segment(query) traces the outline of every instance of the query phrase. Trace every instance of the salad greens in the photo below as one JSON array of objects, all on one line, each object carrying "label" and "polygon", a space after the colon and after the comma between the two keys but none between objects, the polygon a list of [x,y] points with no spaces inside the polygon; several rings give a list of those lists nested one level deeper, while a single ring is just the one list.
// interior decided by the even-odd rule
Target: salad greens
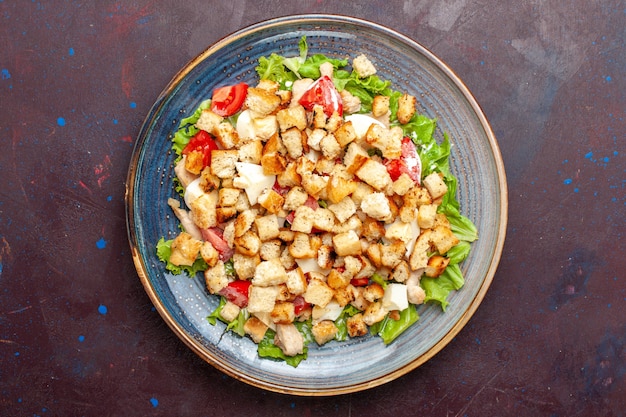
[{"label": "salad greens", "polygon": [[[260,58],[256,71],[261,80],[271,80],[277,82],[282,90],[290,90],[294,81],[303,78],[320,78],[320,65],[329,61],[334,67],[332,81],[338,91],[346,90],[361,101],[360,113],[371,113],[374,96],[383,95],[390,97],[390,125],[401,127],[405,136],[409,137],[415,146],[421,162],[421,178],[435,172],[441,174],[448,190],[437,210],[447,216],[451,229],[460,242],[446,253],[449,263],[444,272],[437,278],[421,277],[420,285],[426,293],[425,302],[438,304],[445,312],[450,292],[461,288],[464,284],[464,278],[459,264],[466,259],[470,251],[470,243],[478,238],[477,229],[470,219],[461,214],[456,196],[457,181],[450,171],[449,160],[452,144],[445,133],[441,144],[437,143],[434,136],[437,125],[436,120],[416,112],[407,124],[400,124],[397,117],[398,103],[402,93],[393,89],[391,82],[374,75],[361,78],[350,68],[346,59],[338,59],[319,54],[309,55],[306,38],[302,37],[298,44],[299,56],[286,57],[273,53],[269,56]],[[311,319],[304,322],[293,322],[304,339],[304,353],[294,356],[287,356],[274,343],[275,332],[269,329],[258,346],[259,356],[284,361],[294,367],[307,357],[307,345],[313,341]],[[388,316],[369,328],[371,334],[380,336],[385,344],[389,344],[420,319],[414,304],[399,313],[399,319]],[[181,120],[172,140],[172,148],[180,159],[182,151],[199,129],[195,125],[203,110],[210,108],[211,100],[204,100],[192,115]],[[177,266],[169,262],[172,240],[161,239],[157,244],[157,257],[166,264],[166,269],[175,274],[186,273],[193,277],[199,272],[206,270],[209,266],[200,257],[190,266]],[[348,338],[347,319],[361,312],[349,303],[334,322],[338,330],[334,340],[343,341]],[[236,319],[227,323],[227,328],[242,336],[246,334],[242,328],[249,315],[244,307]],[[222,319],[219,313],[226,303],[226,299],[222,297],[218,307],[206,319],[213,324]],[[384,288],[387,284],[384,278],[375,274],[369,279]],[[231,260],[225,266],[227,275],[235,276]],[[177,191],[183,188],[177,183]]]}]

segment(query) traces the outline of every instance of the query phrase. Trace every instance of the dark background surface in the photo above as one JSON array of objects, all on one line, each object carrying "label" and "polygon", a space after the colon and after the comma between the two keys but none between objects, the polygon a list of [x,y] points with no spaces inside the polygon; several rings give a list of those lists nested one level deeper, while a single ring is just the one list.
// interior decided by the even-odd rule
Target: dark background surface
[{"label": "dark background surface", "polygon": [[[0,334],[0,416],[364,416],[626,416],[626,252],[624,242],[626,210],[626,4],[622,1],[571,1],[423,0],[355,2],[294,1],[70,1],[0,0]],[[135,138],[152,103],[176,72],[211,43],[249,24],[287,14],[324,12],[351,15],[386,25],[418,41],[444,60],[465,82],[481,104],[499,140],[509,182],[509,226],[502,261],[484,302],[460,334],[428,363],[391,383],[363,392],[329,398],[302,398],[262,391],[227,377],[201,360],[173,335],[151,304],[135,272],[127,239],[124,205],[125,179]]]}]

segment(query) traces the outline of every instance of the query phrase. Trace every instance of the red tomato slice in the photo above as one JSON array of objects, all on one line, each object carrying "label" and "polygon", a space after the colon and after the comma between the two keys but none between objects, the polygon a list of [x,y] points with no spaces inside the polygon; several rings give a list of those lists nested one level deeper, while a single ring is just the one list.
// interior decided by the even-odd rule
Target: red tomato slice
[{"label": "red tomato slice", "polygon": [[356,287],[363,286],[367,286],[369,282],[369,278],[365,277],[366,278],[355,278],[351,279],[350,284]]},{"label": "red tomato slice", "polygon": [[414,145],[410,138],[404,137],[402,141],[401,148],[402,153],[400,158],[391,160],[385,160],[384,163],[390,176],[393,181],[397,180],[405,172],[415,183],[420,184],[421,170],[421,161]]},{"label": "red tomato slice", "polygon": [[241,109],[247,94],[248,85],[245,83],[240,83],[235,85],[221,87],[214,90],[211,103],[211,110],[215,113],[223,117],[227,117],[236,113]]},{"label": "red tomato slice", "polygon": [[193,136],[183,150],[182,153],[184,156],[193,151],[197,151],[202,153],[203,157],[203,168],[210,166],[211,158],[211,151],[218,149],[217,144],[211,135],[205,131],[200,130],[197,134]]},{"label": "red tomato slice", "polygon": [[242,280],[238,280],[229,283],[226,287],[219,291],[219,294],[225,297],[229,301],[237,305],[238,307],[243,308],[247,306],[248,302],[249,292],[249,288],[252,282]]},{"label": "red tomato slice", "polygon": [[296,296],[293,301],[294,307],[294,312],[296,316],[301,314],[303,311],[311,306],[311,304],[305,301],[305,299],[301,296]]},{"label": "red tomato slice", "polygon": [[330,117],[336,110],[341,117],[343,110],[342,99],[333,82],[329,76],[323,76],[314,82],[304,93],[298,102],[306,109],[310,111],[314,108],[312,107],[317,104],[322,106],[326,115]]}]

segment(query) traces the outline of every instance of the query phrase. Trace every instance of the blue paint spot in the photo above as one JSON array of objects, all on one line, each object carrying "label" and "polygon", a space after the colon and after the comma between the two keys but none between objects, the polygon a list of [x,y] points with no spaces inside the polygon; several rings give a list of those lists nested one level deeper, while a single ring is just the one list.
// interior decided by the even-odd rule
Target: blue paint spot
[{"label": "blue paint spot", "polygon": [[296,406],[296,404],[292,402],[290,405],[290,406],[293,410]]},{"label": "blue paint spot", "polygon": [[85,337],[84,335],[83,335],[79,335],[78,337],[78,341],[82,343],[83,341],[84,343]]},{"label": "blue paint spot", "polygon": [[586,159],[591,159],[593,156],[593,152],[588,152],[585,156]]},{"label": "blue paint spot", "polygon": [[566,185],[568,185],[572,183],[572,179],[570,178],[566,178],[568,179],[565,179],[563,183]]},{"label": "blue paint spot", "polygon": [[137,106],[138,105],[134,102],[131,102],[130,104],[130,108],[136,108]]},{"label": "blue paint spot", "polygon": [[1,73],[1,79],[3,80],[10,79],[11,77],[11,75],[8,69],[2,69],[0,73]]},{"label": "blue paint spot", "polygon": [[107,243],[107,242],[104,238],[100,238],[96,243],[97,248],[100,249],[104,249],[106,247]]},{"label": "blue paint spot", "polygon": [[606,76],[605,79],[607,82],[611,82],[612,80],[611,76]]},{"label": "blue paint spot", "polygon": [[107,307],[104,305],[99,305],[98,310],[99,313],[103,315],[106,315],[108,311]]},{"label": "blue paint spot", "polygon": [[159,402],[158,401],[156,398],[152,398],[150,399],[150,403],[151,403],[153,407],[157,407]]},{"label": "blue paint spot", "polygon": [[57,124],[62,127],[66,125],[66,122],[64,118],[63,117],[59,117],[57,120]]},{"label": "blue paint spot", "polygon": [[20,352],[17,352],[17,350],[14,354],[15,358],[16,357],[20,356]]},{"label": "blue paint spot", "polygon": [[117,124],[116,125],[118,124],[118,120],[117,119],[113,119],[113,124]]},{"label": "blue paint spot", "polygon": [[[112,197],[110,194],[108,197],[107,195],[107,200],[108,202],[112,201]],[[0,271],[1,273],[1,269]]]},{"label": "blue paint spot", "polygon": [[74,56],[75,53],[74,49],[70,47],[68,50],[68,55],[70,56]]},{"label": "blue paint spot", "polygon": [[573,192],[574,191],[576,193],[580,192],[579,191],[579,188],[574,188]]},{"label": "blue paint spot", "polygon": [[610,157],[606,157],[602,158],[602,160],[604,163],[608,163],[610,159],[608,158]]},{"label": "blue paint spot", "polygon": [[17,401],[19,403],[21,403],[23,401],[22,398],[18,398]]}]

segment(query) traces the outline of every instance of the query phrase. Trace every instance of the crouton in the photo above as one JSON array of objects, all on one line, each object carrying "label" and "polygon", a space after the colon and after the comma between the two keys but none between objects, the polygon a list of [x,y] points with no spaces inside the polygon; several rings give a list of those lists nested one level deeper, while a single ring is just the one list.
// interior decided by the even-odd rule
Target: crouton
[{"label": "crouton", "polygon": [[295,127],[294,127],[282,132],[281,136],[282,142],[286,149],[288,154],[292,159],[296,159],[302,155],[304,150],[303,141],[306,141],[306,137],[305,137],[303,132]]},{"label": "crouton", "polygon": [[286,168],[287,164],[287,160],[284,156],[277,152],[273,152],[265,154],[261,157],[261,166],[263,167],[263,171],[264,175],[278,175],[284,172]]},{"label": "crouton", "polygon": [[311,233],[312,228],[315,217],[315,210],[305,205],[299,207],[295,210],[295,214],[291,226],[291,231],[306,233],[306,234]]},{"label": "crouton", "polygon": [[209,109],[206,109],[202,111],[200,116],[196,122],[196,127],[201,130],[203,130],[213,135],[214,135],[219,125],[224,119],[223,117],[216,114]]},{"label": "crouton", "polygon": [[444,255],[453,247],[459,243],[459,239],[454,235],[450,228],[443,226],[437,226],[432,229],[432,234],[430,238],[432,243],[440,254]]},{"label": "crouton", "polygon": [[305,175],[301,174],[302,176],[302,181],[301,185],[312,197],[316,198],[320,197],[321,193],[325,190],[329,181],[329,177],[316,174]]},{"label": "crouton", "polygon": [[393,214],[390,207],[390,203],[387,197],[382,192],[374,192],[364,197],[364,198],[361,202],[361,210],[367,215],[377,220],[385,222],[393,220]]},{"label": "crouton", "polygon": [[[354,202],[350,197],[346,196],[340,201],[336,203],[329,205],[328,208],[335,216],[339,222],[344,222],[354,214],[356,213],[356,206]],[[356,183],[355,186],[356,189]]]},{"label": "crouton", "polygon": [[410,275],[410,271],[409,266],[407,262],[403,260],[392,270],[389,276],[389,279],[400,283],[404,283],[408,279]]},{"label": "crouton", "polygon": [[392,241],[395,240],[404,242],[406,244],[415,238],[411,224],[404,222],[400,220],[395,221],[385,229],[385,238]]},{"label": "crouton", "polygon": [[280,232],[278,217],[274,214],[270,214],[265,216],[255,218],[254,221],[259,238],[264,242],[274,239],[278,237]]},{"label": "crouton", "polygon": [[364,291],[363,296],[366,300],[370,302],[374,302],[382,298],[383,298],[385,292],[381,285],[377,283],[371,283],[365,287]]},{"label": "crouton", "polygon": [[219,253],[213,246],[209,241],[205,241],[200,248],[200,255],[205,262],[211,267],[216,265],[219,258]]},{"label": "crouton", "polygon": [[212,294],[216,294],[228,285],[229,281],[224,267],[224,264],[220,259],[215,266],[209,268],[204,271],[205,284],[208,290]]},{"label": "crouton", "polygon": [[364,78],[376,74],[376,69],[368,57],[362,54],[353,59],[352,66],[354,70],[359,78]]},{"label": "crouton", "polygon": [[211,151],[211,173],[219,178],[231,178],[237,173],[235,164],[238,160],[238,150],[230,150],[216,149]]},{"label": "crouton", "polygon": [[295,318],[295,310],[293,302],[283,301],[279,301],[275,303],[275,304],[270,314],[272,321],[277,324],[288,324],[293,322]]},{"label": "crouton", "polygon": [[257,255],[260,249],[262,243],[260,239],[257,234],[249,230],[241,236],[234,239],[234,245],[235,251],[244,255],[249,256],[253,256]]},{"label": "crouton", "polygon": [[356,337],[368,335],[369,329],[366,323],[364,322],[362,313],[358,313],[353,316],[348,318],[346,321],[349,337]]},{"label": "crouton", "polygon": [[372,326],[372,325],[381,321],[384,319],[388,312],[383,306],[381,301],[377,301],[369,304],[365,310],[363,316],[363,320],[368,326]]},{"label": "crouton", "polygon": [[393,268],[399,264],[403,259],[406,251],[406,247],[403,241],[394,241],[393,243],[386,245],[381,245],[381,259],[382,265],[386,267]]},{"label": "crouton", "polygon": [[263,286],[263,287],[280,285],[287,282],[287,272],[278,259],[272,259],[274,260],[262,261],[256,268],[256,270],[252,279],[252,284],[255,286]]},{"label": "crouton", "polygon": [[317,252],[317,262],[321,269],[329,269],[333,266],[334,262],[334,254],[332,246],[326,245],[322,245]]},{"label": "crouton", "polygon": [[226,322],[230,322],[236,319],[240,312],[241,308],[235,304],[229,301],[227,301],[222,308],[219,313],[219,314]]},{"label": "crouton", "polygon": [[244,330],[251,338],[257,344],[261,342],[265,336],[266,331],[269,327],[256,317],[252,315],[244,324]]},{"label": "crouton", "polygon": [[201,172],[204,167],[204,152],[194,150],[185,155],[184,162],[184,166],[186,170],[190,173],[197,175],[201,173]]},{"label": "crouton", "polygon": [[191,202],[191,207],[194,222],[200,229],[204,229],[214,227],[217,225],[217,213],[216,213],[218,198],[218,194],[217,190],[214,190],[209,193],[205,193]]},{"label": "crouton", "polygon": [[256,117],[251,120],[254,128],[254,133],[257,139],[259,139],[262,141],[266,141],[276,134],[278,130],[278,126],[276,116],[272,115],[261,117]]},{"label": "crouton", "polygon": [[282,209],[285,200],[282,196],[272,189],[266,189],[261,192],[258,198],[258,203],[270,213],[273,214],[278,214]]},{"label": "crouton", "polygon": [[388,96],[378,95],[373,98],[372,104],[372,115],[376,118],[386,115],[389,110],[390,97]]},{"label": "crouton", "polygon": [[359,237],[354,230],[349,230],[349,231],[337,234],[333,236],[333,243],[335,251],[338,256],[342,256],[359,255],[362,253],[362,249]]},{"label": "crouton", "polygon": [[335,223],[335,216],[331,210],[324,208],[320,207],[314,211],[313,222],[313,227],[319,230],[330,232],[333,230]]},{"label": "crouton", "polygon": [[171,248],[171,254],[169,260],[171,263],[178,266],[183,265],[190,266],[194,263],[200,252],[202,245],[202,241],[193,238],[189,233],[182,232],[172,241]]},{"label": "crouton", "polygon": [[408,123],[416,112],[416,103],[417,101],[415,97],[405,93],[400,98],[398,102],[398,106],[397,115],[398,121],[402,124]]},{"label": "crouton", "polygon": [[266,260],[277,259],[279,258],[282,250],[282,242],[278,239],[273,239],[271,240],[263,241],[260,249],[259,254],[262,260]]},{"label": "crouton", "polygon": [[335,289],[335,293],[334,298],[340,307],[344,307],[352,302],[354,298],[354,295],[351,289],[347,285],[346,287]]},{"label": "crouton", "polygon": [[237,132],[231,123],[225,121],[217,125],[214,132],[215,137],[217,141],[222,147],[224,149],[233,149],[238,142],[239,142],[239,138]]},{"label": "crouton", "polygon": [[350,282],[350,276],[335,269],[332,269],[327,277],[327,283],[329,287],[335,290],[347,287]]},{"label": "crouton", "polygon": [[311,331],[316,342],[320,346],[335,338],[338,331],[338,329],[335,325],[331,320],[324,320],[317,323],[312,327]]},{"label": "crouton", "polygon": [[438,255],[434,255],[429,258],[427,266],[424,272],[426,276],[431,277],[437,277],[441,275],[444,271],[448,265],[451,259]]},{"label": "crouton", "polygon": [[236,204],[241,190],[234,188],[220,188],[218,192],[218,205],[221,207],[234,207]]},{"label": "crouton", "polygon": [[241,145],[239,148],[239,161],[254,164],[259,165],[261,161],[263,145],[261,141],[257,139],[258,140],[253,140]]},{"label": "crouton", "polygon": [[307,233],[296,233],[293,242],[288,246],[289,252],[293,257],[297,259],[312,258],[316,257],[317,253],[317,248],[313,247],[311,240]]},{"label": "crouton", "polygon": [[333,289],[328,286],[325,282],[316,278],[312,278],[309,282],[306,290],[304,294],[304,298],[306,302],[316,305],[323,308],[332,300],[334,293]]},{"label": "crouton", "polygon": [[375,189],[379,191],[385,190],[392,183],[391,178],[386,168],[383,164],[372,159],[367,159],[355,173],[356,176]]},{"label": "crouton", "polygon": [[301,269],[299,267],[294,269],[287,272],[287,280],[286,284],[288,289],[290,293],[296,296],[302,294],[306,291],[307,283],[306,279]]},{"label": "crouton", "polygon": [[237,218],[234,223],[234,238],[240,237],[248,231],[252,225],[257,215],[256,210],[250,209],[242,212],[240,214]]},{"label": "crouton", "polygon": [[257,266],[260,264],[261,260],[259,255],[247,256],[240,253],[235,252],[233,255],[233,265],[235,272],[237,276],[240,280],[247,280],[253,277]]},{"label": "crouton", "polygon": [[437,205],[433,204],[426,204],[420,206],[418,210],[417,219],[418,226],[422,229],[429,229],[433,227],[435,218],[437,211]]},{"label": "crouton", "polygon": [[304,205],[308,198],[308,195],[302,187],[296,186],[290,189],[285,196],[285,200],[283,205],[283,209],[287,211],[293,211],[300,207]]},{"label": "crouton", "polygon": [[287,165],[283,171],[277,174],[277,180],[278,184],[282,187],[291,187],[298,186],[301,182],[301,176],[297,173],[296,168],[297,164],[293,161],[287,163]]},{"label": "crouton", "polygon": [[402,173],[395,181],[394,180],[392,186],[392,190],[396,195],[404,196],[415,184],[412,178],[406,173]]},{"label": "crouton", "polygon": [[261,313],[265,312],[270,314],[273,309],[279,292],[278,286],[269,286],[265,287],[254,285],[250,286],[248,304],[247,308],[250,313]]},{"label": "crouton", "polygon": [[320,142],[320,147],[321,151],[325,158],[330,159],[334,159],[340,155],[342,148],[335,138],[334,134],[330,133],[322,138]]},{"label": "crouton", "polygon": [[331,116],[327,119],[326,124],[324,127],[325,130],[330,133],[334,133],[342,124],[343,123],[343,119],[341,115],[336,111],[334,111]]},{"label": "crouton", "polygon": [[303,106],[299,105],[296,105],[280,110],[276,113],[277,122],[282,133],[294,127],[301,131],[305,129],[307,125],[307,121],[306,112]]},{"label": "crouton", "polygon": [[428,229],[422,231],[422,232],[417,239],[412,252],[409,258],[409,265],[412,271],[420,270],[426,267],[428,262],[428,253],[430,249],[430,241],[432,230]]},{"label": "crouton", "polygon": [[423,185],[428,191],[432,199],[434,200],[446,194],[447,190],[447,186],[443,180],[440,174],[436,173],[431,173],[423,179]]},{"label": "crouton", "polygon": [[249,87],[247,91],[245,102],[245,106],[252,111],[257,114],[264,116],[274,112],[281,103],[281,98],[274,93],[261,88]]},{"label": "crouton", "polygon": [[328,180],[326,188],[326,192],[327,196],[331,203],[338,203],[346,198],[356,190],[359,182],[344,178],[340,175],[331,175],[330,179]]}]

